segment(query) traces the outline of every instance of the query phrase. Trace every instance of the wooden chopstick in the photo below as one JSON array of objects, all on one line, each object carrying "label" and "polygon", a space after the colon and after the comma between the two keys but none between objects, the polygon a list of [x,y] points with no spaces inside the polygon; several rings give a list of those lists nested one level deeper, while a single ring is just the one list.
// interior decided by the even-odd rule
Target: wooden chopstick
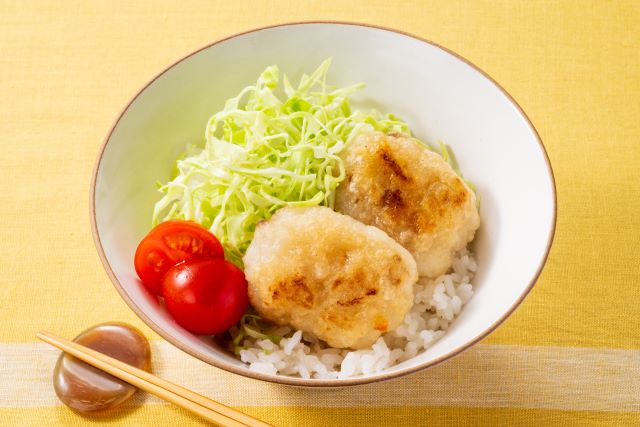
[{"label": "wooden chopstick", "polygon": [[91,365],[140,389],[155,395],[165,400],[190,411],[222,426],[237,427],[270,427],[271,425],[180,386],[155,376],[143,370],[136,368],[121,361],[76,343],[54,335],[48,332],[41,331],[36,335],[39,339],[58,348]]}]

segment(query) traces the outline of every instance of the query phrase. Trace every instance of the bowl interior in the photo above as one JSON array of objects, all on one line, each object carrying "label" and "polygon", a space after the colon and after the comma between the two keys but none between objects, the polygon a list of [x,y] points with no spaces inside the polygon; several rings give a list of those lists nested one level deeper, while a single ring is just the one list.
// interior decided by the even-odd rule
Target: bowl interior
[{"label": "bowl interior", "polygon": [[[442,140],[452,147],[465,176],[476,184],[481,198],[481,227],[473,244],[479,267],[474,283],[476,293],[444,337],[424,353],[392,368],[385,374],[370,375],[355,382],[375,380],[434,363],[457,352],[494,328],[526,294],[545,260],[555,224],[555,198],[553,178],[542,147],[533,128],[518,108],[501,89],[471,65],[438,47],[409,36],[386,30],[355,25],[318,23],[288,25],[264,29],[236,36],[208,47],[184,59],[159,76],[138,95],[120,117],[106,143],[96,170],[94,195],[94,225],[97,245],[110,275],[129,304],[153,328],[179,347],[208,362],[235,372],[259,378],[292,384],[313,385],[310,381],[254,373],[207,339],[194,336],[177,325],[157,302],[142,289],[133,267],[133,255],[138,242],[149,229],[153,206],[158,197],[155,183],[168,181],[176,158],[188,144],[201,144],[207,119],[214,112],[222,108],[225,100],[253,82],[266,66],[276,64],[294,81],[328,57],[334,58],[329,82],[340,86],[364,81],[368,87],[353,98],[354,106],[394,113],[407,121],[418,138],[432,142]],[[319,385],[338,385],[350,381],[315,381]]]}]

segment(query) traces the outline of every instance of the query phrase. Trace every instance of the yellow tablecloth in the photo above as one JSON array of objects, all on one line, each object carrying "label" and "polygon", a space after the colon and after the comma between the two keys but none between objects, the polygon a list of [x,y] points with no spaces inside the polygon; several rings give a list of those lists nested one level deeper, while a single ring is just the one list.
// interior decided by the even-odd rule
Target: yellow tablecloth
[{"label": "yellow tablecloth", "polygon": [[[638,304],[640,269],[640,4],[636,1],[356,1],[313,1],[281,2],[239,1],[119,2],[0,2],[0,345],[0,425],[197,425],[202,422],[181,410],[144,396],[113,419],[82,418],[59,404],[51,386],[51,371],[58,352],[34,340],[35,331],[45,328],[71,338],[85,327],[108,320],[123,320],[138,326],[154,340],[155,372],[278,425],[471,425],[640,424],[640,311]],[[529,115],[545,143],[556,174],[559,213],[554,247],[538,284],[516,313],[484,342],[454,360],[408,378],[360,388],[326,392],[286,388],[236,377],[192,359],[160,340],[128,308],[114,290],[102,268],[92,242],[88,216],[89,182],[98,148],[119,111],[137,90],[166,66],[190,52],[221,37],[258,26],[290,21],[316,19],[351,20],[392,27],[422,36],[454,50],[487,71],[511,93]]]}]

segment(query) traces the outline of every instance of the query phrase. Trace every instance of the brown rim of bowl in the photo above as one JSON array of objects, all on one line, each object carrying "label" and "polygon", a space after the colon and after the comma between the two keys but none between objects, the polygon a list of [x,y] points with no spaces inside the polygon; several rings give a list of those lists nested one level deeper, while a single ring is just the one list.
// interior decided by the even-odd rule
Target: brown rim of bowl
[{"label": "brown rim of bowl", "polygon": [[[460,354],[485,338],[510,316],[532,289],[541,273],[549,254],[555,234],[557,215],[557,199],[555,178],[547,152],[537,131],[524,111],[510,94],[488,74],[462,56],[434,42],[406,32],[376,25],[344,21],[301,21],[271,25],[240,32],[213,42],[189,54],[167,67],[150,81],[131,98],[111,127],[101,147],[94,167],[90,190],[90,217],[93,239],[103,266],[118,292],[133,311],[153,330],[173,345],[192,356],[218,368],[246,377],[274,383],[306,387],[335,387],[367,384],[401,377],[438,364]],[[553,221],[544,255],[536,271],[526,289],[508,311],[488,328],[473,339],[450,352],[433,360],[394,372],[344,379],[306,379],[295,377],[262,374],[218,360],[196,350],[187,347],[177,339],[162,329],[148,317],[144,313],[129,296],[115,275],[105,255],[97,228],[95,204],[95,191],[97,177],[103,154],[115,128],[131,105],[143,91],[169,70],[179,63],[202,51],[220,43],[247,34],[280,27],[315,24],[328,24],[371,28],[403,35],[435,47],[462,61],[493,83],[516,108],[536,138],[544,157],[552,183],[553,203]]]}]

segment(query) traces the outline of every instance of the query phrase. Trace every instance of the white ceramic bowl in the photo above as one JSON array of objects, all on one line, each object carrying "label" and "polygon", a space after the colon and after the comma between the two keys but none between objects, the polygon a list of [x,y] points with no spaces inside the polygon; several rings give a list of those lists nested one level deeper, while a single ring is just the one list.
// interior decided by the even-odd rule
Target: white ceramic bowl
[{"label": "white ceramic bowl", "polygon": [[[93,177],[91,215],[95,244],[108,274],[125,301],[151,328],[182,350],[212,365],[244,376],[285,384],[308,386],[334,386],[364,383],[396,377],[425,368],[454,356],[489,334],[517,307],[534,284],[547,257],[554,234],[556,211],[554,179],[543,145],[528,118],[511,97],[486,74],[456,54],[427,41],[392,30],[348,23],[295,23],[254,30],[218,41],[184,58],[158,75],[132,99],[115,123],[100,152]],[[138,242],[148,232],[154,203],[159,197],[154,183],[168,180],[175,160],[187,144],[201,141],[208,116],[222,108],[224,101],[255,81],[262,69],[274,63],[295,80],[304,72],[310,72],[326,57],[334,57],[329,80],[337,86],[366,81],[367,88],[353,98],[355,106],[375,108],[404,117],[418,138],[429,141],[443,140],[453,148],[465,176],[475,183],[481,196],[481,227],[473,244],[479,268],[474,281],[476,293],[443,338],[425,352],[382,373],[341,380],[317,380],[256,373],[208,339],[195,336],[176,324],[159,303],[142,289],[133,267],[133,255]]]}]

